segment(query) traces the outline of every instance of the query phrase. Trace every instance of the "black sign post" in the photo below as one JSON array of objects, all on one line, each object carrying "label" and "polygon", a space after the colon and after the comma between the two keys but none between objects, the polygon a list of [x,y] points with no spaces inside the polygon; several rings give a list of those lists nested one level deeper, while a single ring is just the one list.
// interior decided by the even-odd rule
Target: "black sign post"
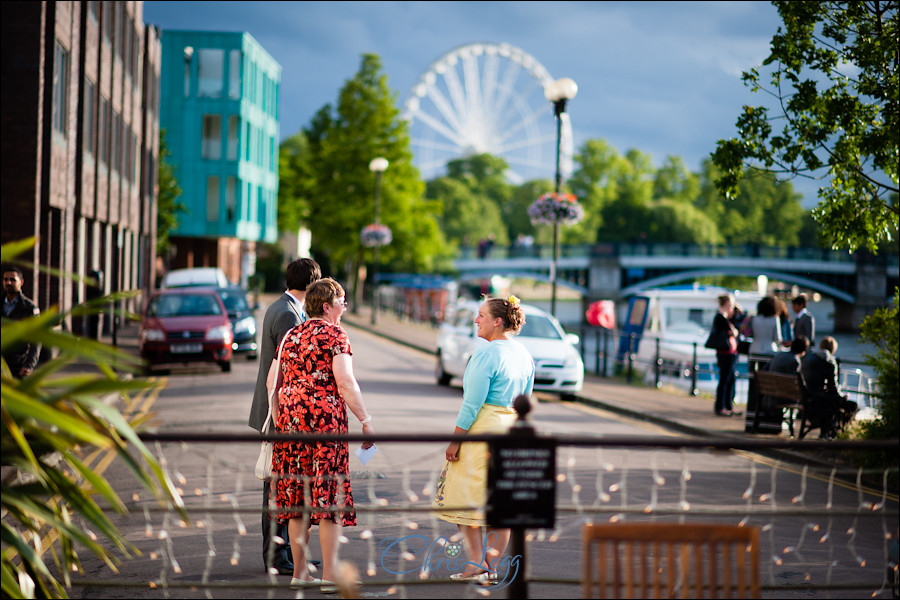
[{"label": "black sign post", "polygon": [[528,588],[526,579],[527,563],[525,548],[525,530],[531,528],[553,529],[555,522],[555,504],[556,482],[555,463],[556,447],[552,440],[537,439],[533,428],[525,418],[531,407],[527,396],[521,395],[513,402],[519,418],[511,430],[508,438],[492,442],[488,473],[488,497],[486,511],[486,522],[489,527],[511,529],[509,553],[513,557],[520,556],[520,573],[508,586],[508,598],[528,598]]}]

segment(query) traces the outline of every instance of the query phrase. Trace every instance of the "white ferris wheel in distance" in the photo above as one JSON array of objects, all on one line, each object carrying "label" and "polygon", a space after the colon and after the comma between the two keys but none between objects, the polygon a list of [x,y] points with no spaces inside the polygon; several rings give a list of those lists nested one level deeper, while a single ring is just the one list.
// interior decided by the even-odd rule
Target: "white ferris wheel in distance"
[{"label": "white ferris wheel in distance", "polygon": [[[544,92],[555,82],[547,70],[531,55],[508,44],[473,43],[450,51],[431,64],[414,85],[404,105],[403,117],[409,122],[410,139],[416,165],[425,181],[443,175],[447,161],[475,154],[488,153],[503,158],[508,165],[507,179],[516,184],[535,179],[554,179],[556,170],[556,123],[552,103],[548,102]],[[563,180],[571,174],[573,166],[573,144],[571,123],[567,113],[562,113],[560,127],[560,174]]]}]

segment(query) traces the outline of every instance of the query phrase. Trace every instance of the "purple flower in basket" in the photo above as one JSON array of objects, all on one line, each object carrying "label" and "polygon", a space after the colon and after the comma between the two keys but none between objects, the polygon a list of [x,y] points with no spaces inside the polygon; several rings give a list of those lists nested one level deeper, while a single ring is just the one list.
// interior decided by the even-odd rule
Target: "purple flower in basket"
[{"label": "purple flower in basket", "polygon": [[388,226],[381,224],[369,224],[363,228],[360,234],[360,239],[363,246],[368,247],[382,246],[390,244],[392,240],[392,232]]},{"label": "purple flower in basket", "polygon": [[558,194],[551,192],[542,195],[529,206],[528,214],[533,225],[537,225],[558,223],[568,225],[577,224],[584,216],[584,211],[573,194],[565,193]]}]

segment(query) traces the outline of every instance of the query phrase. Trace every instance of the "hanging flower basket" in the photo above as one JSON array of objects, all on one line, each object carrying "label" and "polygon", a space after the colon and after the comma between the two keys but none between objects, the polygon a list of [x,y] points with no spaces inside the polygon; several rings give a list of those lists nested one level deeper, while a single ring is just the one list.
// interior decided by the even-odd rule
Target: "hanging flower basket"
[{"label": "hanging flower basket", "polygon": [[528,207],[528,214],[533,225],[551,225],[555,223],[573,225],[579,222],[584,216],[584,211],[573,194],[565,193],[558,194],[551,192],[542,195]]},{"label": "hanging flower basket", "polygon": [[363,228],[360,235],[360,239],[363,246],[370,247],[382,246],[390,244],[392,240],[392,232],[388,226],[381,224],[369,224]]}]

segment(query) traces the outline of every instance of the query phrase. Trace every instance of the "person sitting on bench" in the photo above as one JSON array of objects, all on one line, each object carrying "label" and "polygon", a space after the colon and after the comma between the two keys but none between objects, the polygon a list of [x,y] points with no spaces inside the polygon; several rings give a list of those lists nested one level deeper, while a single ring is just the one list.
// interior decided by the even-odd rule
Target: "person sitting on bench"
[{"label": "person sitting on bench", "polygon": [[817,416],[817,422],[820,429],[820,439],[834,439],[840,428],[851,420],[856,411],[857,405],[851,401],[842,392],[839,381],[839,369],[834,354],[837,348],[837,342],[831,335],[822,339],[817,350],[808,353],[802,364],[802,374],[806,383],[813,414]]},{"label": "person sitting on bench", "polygon": [[794,338],[791,343],[789,350],[783,351],[776,353],[766,367],[768,371],[775,373],[790,374],[794,374],[801,373],[801,359],[805,356],[809,349],[810,343],[807,337],[802,335]]}]

